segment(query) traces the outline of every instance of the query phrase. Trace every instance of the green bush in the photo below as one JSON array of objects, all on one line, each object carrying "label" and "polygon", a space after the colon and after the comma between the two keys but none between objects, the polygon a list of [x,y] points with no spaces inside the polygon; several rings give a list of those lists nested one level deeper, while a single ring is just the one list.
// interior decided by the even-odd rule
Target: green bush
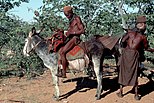
[{"label": "green bush", "polygon": [[[33,74],[38,75],[43,73],[44,67],[42,62],[38,57],[36,54],[31,55],[33,56],[28,57],[24,57],[23,53],[22,53],[25,42],[25,38],[27,37],[28,33],[32,26],[32,23],[31,25],[29,24],[16,19],[17,18],[7,16],[8,18],[8,19],[1,21],[2,27],[0,34],[0,45],[1,43],[0,54],[1,52],[0,58],[1,62],[0,63],[0,72],[2,71],[1,75],[6,73],[8,73],[4,71],[16,71],[14,72],[21,71],[17,73],[22,73],[26,74],[26,76],[30,77],[32,73]],[[17,75],[19,74],[15,73],[13,74]],[[9,76],[9,73],[8,74]]]}]

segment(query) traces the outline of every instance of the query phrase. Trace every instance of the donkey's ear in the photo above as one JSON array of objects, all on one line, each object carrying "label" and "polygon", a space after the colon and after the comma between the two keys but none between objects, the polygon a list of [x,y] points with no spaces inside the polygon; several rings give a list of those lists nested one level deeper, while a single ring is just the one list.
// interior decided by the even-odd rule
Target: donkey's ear
[{"label": "donkey's ear", "polygon": [[34,27],[32,27],[31,31],[33,34],[36,30],[36,28]]}]

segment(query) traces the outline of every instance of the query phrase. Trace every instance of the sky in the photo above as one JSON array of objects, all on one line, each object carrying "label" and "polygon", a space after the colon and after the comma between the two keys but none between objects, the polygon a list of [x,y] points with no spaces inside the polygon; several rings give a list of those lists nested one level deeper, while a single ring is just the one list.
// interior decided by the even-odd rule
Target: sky
[{"label": "sky", "polygon": [[[24,21],[30,22],[34,21],[33,16],[34,18],[34,11],[37,10],[39,10],[37,9],[43,5],[43,0],[30,0],[29,3],[24,3],[24,2],[18,7],[16,7],[9,12],[13,14],[14,14],[20,17],[20,19],[22,19]],[[29,8],[32,10],[28,11],[28,9]]]},{"label": "sky", "polygon": [[[29,3],[23,3],[18,7],[16,7],[9,12],[13,14],[14,14],[20,17],[20,19],[22,19],[24,21],[30,22],[34,21],[33,16],[34,18],[34,11],[37,10],[39,10],[37,9],[43,5],[43,1],[42,3],[43,0],[30,0]],[[29,10],[28,12],[28,8],[31,8],[30,12]]]}]

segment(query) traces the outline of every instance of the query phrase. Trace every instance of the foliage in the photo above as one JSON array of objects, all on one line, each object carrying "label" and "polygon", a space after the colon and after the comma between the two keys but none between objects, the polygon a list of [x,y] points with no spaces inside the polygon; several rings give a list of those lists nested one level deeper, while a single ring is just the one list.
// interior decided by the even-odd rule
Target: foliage
[{"label": "foliage", "polygon": [[[122,23],[122,19],[123,17],[129,27],[133,27],[135,23],[135,20],[138,15],[146,15],[147,19],[147,31],[146,33],[148,37],[150,46],[154,48],[154,44],[153,40],[154,34],[154,2],[153,0],[43,0],[43,4],[38,11],[35,10],[34,12],[36,16],[33,18],[37,21],[33,23],[22,22],[17,16],[8,13],[8,11],[16,6],[20,6],[21,2],[29,2],[29,0],[2,0],[0,3],[0,51],[2,55],[0,55],[0,68],[3,69],[10,67],[13,68],[17,68],[24,71],[28,75],[35,71],[43,71],[43,64],[41,60],[34,54],[29,58],[27,58],[22,55],[22,51],[24,44],[24,40],[27,36],[28,33],[32,26],[39,28],[45,25],[45,31],[41,35],[45,37],[51,36],[53,32],[53,29],[58,28],[62,29],[67,30],[68,26],[68,22],[67,18],[63,15],[63,8],[66,4],[72,6],[75,13],[80,16],[86,28],[86,39],[94,35],[122,35],[124,34]],[[124,5],[122,6],[123,14],[124,15],[120,15],[118,7],[122,1],[124,1]],[[146,52],[146,57],[154,59],[154,54]],[[11,50],[14,53],[10,56],[7,56],[7,52]]]},{"label": "foliage", "polygon": [[[87,39],[93,35],[98,35],[96,34],[103,35],[123,35],[124,33],[122,26],[121,16],[118,9],[119,5],[122,1],[124,2],[122,9],[124,13],[123,16],[129,28],[130,27],[131,28],[135,26],[135,21],[137,16],[142,15],[146,15],[147,19],[147,33],[146,33],[149,40],[150,47],[154,47],[154,43],[152,38],[154,37],[154,24],[153,26],[154,20],[154,13],[153,15],[154,9],[154,1],[149,0],[109,0],[111,1],[105,0],[96,0],[98,1],[92,0],[47,0],[43,0],[44,5],[40,9],[41,14],[38,21],[43,21],[45,25],[49,25],[55,28],[60,28],[66,30],[67,30],[68,24],[67,19],[64,17],[63,12],[63,8],[65,5],[69,5],[73,7],[74,8],[74,12],[80,16],[86,27],[86,34],[85,34]],[[153,58],[154,56],[152,53],[146,53],[146,56]]]},{"label": "foliage", "polygon": [[19,1],[15,0],[1,0],[0,3],[0,11],[4,11],[5,12],[9,11],[9,10],[14,8],[15,6],[19,7],[22,2],[24,2],[28,3],[30,1],[28,0],[17,0]]},{"label": "foliage", "polygon": [[[0,53],[0,73],[1,75],[6,73],[11,70],[12,72],[20,71],[28,76],[33,73],[35,72],[42,73],[43,71],[44,66],[41,64],[43,64],[41,60],[35,54],[30,57],[31,58],[24,57],[22,52],[25,42],[24,42],[29,32],[29,31],[34,24],[32,23],[30,24],[26,22],[21,21],[18,17],[12,14],[8,13],[8,9],[11,9],[11,7],[7,7],[6,6],[7,10],[4,10],[4,7],[2,7],[4,3],[7,5],[8,3],[12,3],[13,6],[12,8],[15,6],[13,2],[15,0],[4,2],[0,2],[0,10],[1,8],[0,15]],[[28,2],[28,0],[19,0],[19,4],[22,2]],[[5,73],[2,73],[3,72]]]},{"label": "foliage", "polygon": [[[1,21],[2,23],[0,24],[4,24],[1,26],[6,28],[7,29],[2,29],[2,32],[0,34],[2,38],[0,39],[1,47],[1,61],[0,66],[1,70],[9,69],[14,70],[18,69],[19,70],[22,72],[24,72],[28,76],[35,71],[40,71],[37,73],[42,73],[44,66],[43,68],[42,62],[35,54],[30,57],[31,58],[24,57],[22,52],[25,42],[24,42],[30,29],[31,25],[25,22],[23,22],[15,18],[15,16],[8,16],[7,14],[8,19],[6,20]],[[8,55],[8,52],[12,52],[10,53]],[[42,65],[37,65],[40,64]]]},{"label": "foliage", "polygon": [[[63,12],[63,8],[65,5],[69,5],[73,7],[76,14],[80,16],[86,27],[86,36],[87,38],[93,35],[98,35],[96,34],[103,35],[107,35],[110,33],[118,34],[122,28],[119,28],[120,24],[118,24],[120,21],[120,19],[117,14],[115,14],[114,8],[113,8],[107,3],[102,2],[104,1],[98,0],[100,1],[90,0],[75,0],[77,1],[71,0],[56,0],[52,1],[48,0],[44,0],[44,4],[41,9],[42,13],[40,16],[40,21],[44,21],[45,23],[46,24],[51,25],[55,28],[59,28],[67,30],[68,24],[67,19],[64,17]],[[116,24],[118,25],[115,25]]]}]

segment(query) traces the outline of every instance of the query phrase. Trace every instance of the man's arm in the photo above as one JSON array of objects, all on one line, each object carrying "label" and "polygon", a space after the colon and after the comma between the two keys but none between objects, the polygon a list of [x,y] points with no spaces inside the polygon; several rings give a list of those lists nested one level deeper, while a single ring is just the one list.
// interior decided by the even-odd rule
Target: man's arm
[{"label": "man's arm", "polygon": [[122,38],[121,43],[121,47],[125,48],[127,45],[127,41],[129,37],[128,33],[127,35],[126,33]]},{"label": "man's arm", "polygon": [[81,17],[76,17],[75,20],[76,25],[74,26],[77,26],[78,30],[70,30],[66,32],[66,35],[69,36],[71,35],[69,34],[73,35],[77,35],[84,34],[85,33],[85,29],[83,24],[80,18]]},{"label": "man's arm", "polygon": [[150,52],[154,52],[154,48],[150,48],[146,49],[146,51]]},{"label": "man's arm", "polygon": [[129,37],[129,35],[127,34],[125,34],[122,39],[122,42],[126,42],[126,41]]},{"label": "man's arm", "polygon": [[143,37],[143,42],[145,50],[149,52],[154,52],[154,48],[150,48],[148,44],[148,41],[146,36]]},{"label": "man's arm", "polygon": [[76,36],[77,35],[84,34],[85,33],[85,29],[80,17],[78,17],[76,18],[77,24],[77,25],[79,29],[78,31],[75,31]]}]

